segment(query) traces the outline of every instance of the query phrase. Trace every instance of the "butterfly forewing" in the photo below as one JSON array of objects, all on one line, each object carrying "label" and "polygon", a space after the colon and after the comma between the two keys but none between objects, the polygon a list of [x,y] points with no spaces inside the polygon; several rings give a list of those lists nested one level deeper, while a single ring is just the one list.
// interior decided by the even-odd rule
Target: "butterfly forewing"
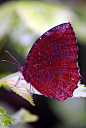
[{"label": "butterfly forewing", "polygon": [[56,99],[62,101],[72,96],[72,94],[75,88],[77,88],[77,84],[81,77],[79,74],[79,69],[77,63],[78,49],[75,34],[72,27],[70,23],[65,23],[60,25],[59,25],[51,29],[42,35],[34,44],[27,57],[25,65],[23,72],[24,79],[29,83],[30,82],[32,86],[33,86],[40,92],[44,95],[48,97]]}]

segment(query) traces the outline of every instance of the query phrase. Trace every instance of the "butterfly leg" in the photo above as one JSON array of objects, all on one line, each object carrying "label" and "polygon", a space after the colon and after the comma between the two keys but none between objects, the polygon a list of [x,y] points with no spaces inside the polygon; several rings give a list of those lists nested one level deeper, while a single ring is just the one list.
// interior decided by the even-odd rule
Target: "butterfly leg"
[{"label": "butterfly leg", "polygon": [[30,95],[32,98],[31,89],[31,82],[30,85]]},{"label": "butterfly leg", "polygon": [[14,86],[12,88],[16,86],[19,82],[20,80],[24,80],[24,78],[20,75],[18,79],[17,80],[16,84],[14,84]]}]

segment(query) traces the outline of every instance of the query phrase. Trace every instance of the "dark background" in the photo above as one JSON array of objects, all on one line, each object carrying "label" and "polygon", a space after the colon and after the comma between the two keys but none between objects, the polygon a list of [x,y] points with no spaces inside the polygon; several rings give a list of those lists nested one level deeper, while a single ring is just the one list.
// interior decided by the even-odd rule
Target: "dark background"
[{"label": "dark background", "polygon": [[[26,128],[28,127],[31,128],[48,128],[46,127],[53,128],[67,128],[85,128],[86,126],[86,99],[84,98],[69,98],[65,101],[62,103],[53,99],[47,98],[43,96],[35,95],[34,94],[34,99],[36,106],[34,107],[29,104],[29,102],[28,102],[21,97],[17,95],[13,92],[9,92],[3,88],[1,88],[0,91],[0,105],[4,107],[8,112],[8,113],[12,113],[12,111],[16,111],[23,107],[31,111],[31,113],[37,114],[40,118],[37,122],[27,124]],[[14,47],[15,45],[15,41],[11,40],[9,36],[7,35],[6,35],[1,39],[0,43],[2,47],[0,49],[0,61],[4,58],[11,61],[13,60],[3,51],[7,50],[14,56],[15,56],[18,61],[24,66],[25,61],[26,59],[26,55],[22,55],[20,48],[19,50],[19,45],[16,45],[16,47]],[[75,12],[78,17],[79,15],[79,22],[84,25],[86,19],[84,18],[86,17],[85,12],[84,6],[86,5],[86,1],[84,0],[60,0],[48,0],[45,2],[53,2],[58,5],[59,4],[63,5],[63,7],[66,7]],[[80,69],[80,74],[81,74],[83,78],[81,81],[82,84],[86,84],[86,43],[85,41],[86,39],[82,39],[78,38],[79,36],[76,31],[75,31],[77,38],[78,45],[79,49],[78,61]],[[0,66],[0,71],[1,77],[6,76],[6,74],[10,74],[10,73],[18,71],[17,67],[14,65],[15,66],[11,66],[11,64],[5,63],[1,63]],[[0,5],[1,7],[4,3],[5,5],[7,1],[3,0],[0,0]],[[34,42],[40,35],[34,33],[34,40],[33,38]],[[73,23],[74,27],[74,31],[76,26],[77,28],[77,29],[82,26],[77,25],[77,23]],[[82,34],[82,30],[78,32],[81,34]],[[86,30],[84,34],[86,35]],[[82,27],[85,28],[86,27],[86,26]],[[44,2],[42,0],[40,1]],[[23,45],[21,48],[22,49]],[[82,9],[81,7],[82,5]],[[2,45],[3,43],[3,47]],[[16,49],[17,47],[17,51]]]}]

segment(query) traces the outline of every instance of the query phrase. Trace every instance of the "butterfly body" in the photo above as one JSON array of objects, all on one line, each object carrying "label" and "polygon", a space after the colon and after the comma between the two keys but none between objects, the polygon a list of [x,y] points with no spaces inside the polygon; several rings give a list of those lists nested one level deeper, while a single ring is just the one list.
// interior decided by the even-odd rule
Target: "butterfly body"
[{"label": "butterfly body", "polygon": [[21,70],[23,76],[27,83],[30,83],[34,88],[47,97],[53,98],[57,100],[63,101],[69,97],[70,97],[73,95],[73,91],[77,88],[77,84],[81,77],[79,73],[79,68],[77,64],[78,50],[75,34],[72,27],[70,23],[64,23],[53,28],[46,32],[35,42],[30,51],[28,55],[25,63],[25,67]]}]

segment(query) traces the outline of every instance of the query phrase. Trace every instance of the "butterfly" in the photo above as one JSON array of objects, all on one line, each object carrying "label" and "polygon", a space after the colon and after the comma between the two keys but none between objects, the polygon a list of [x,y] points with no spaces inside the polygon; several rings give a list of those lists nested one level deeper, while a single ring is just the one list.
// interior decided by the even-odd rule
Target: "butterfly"
[{"label": "butterfly", "polygon": [[[17,60],[16,61],[18,64],[19,71],[21,72],[26,82],[29,83],[37,90],[45,96],[48,97],[61,101],[63,101],[69,97],[72,97],[73,95],[73,91],[78,87],[77,85],[81,77],[79,73],[79,69],[77,60],[78,58],[78,48],[76,39],[75,34],[73,30],[72,25],[68,22],[69,23],[64,23],[56,26],[52,28],[46,32],[40,37],[37,40],[33,45],[26,59],[25,65],[23,68]],[[16,59],[15,58],[11,55],[14,59]]]}]

